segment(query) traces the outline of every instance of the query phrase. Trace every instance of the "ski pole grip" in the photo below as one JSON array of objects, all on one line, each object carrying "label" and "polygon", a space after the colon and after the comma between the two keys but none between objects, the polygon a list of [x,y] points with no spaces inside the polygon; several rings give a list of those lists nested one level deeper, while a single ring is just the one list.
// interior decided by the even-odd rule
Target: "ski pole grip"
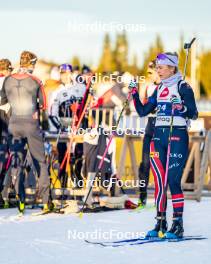
[{"label": "ski pole grip", "polygon": [[190,43],[185,43],[184,45],[184,49],[190,49],[193,43],[196,39],[195,36],[191,41]]}]

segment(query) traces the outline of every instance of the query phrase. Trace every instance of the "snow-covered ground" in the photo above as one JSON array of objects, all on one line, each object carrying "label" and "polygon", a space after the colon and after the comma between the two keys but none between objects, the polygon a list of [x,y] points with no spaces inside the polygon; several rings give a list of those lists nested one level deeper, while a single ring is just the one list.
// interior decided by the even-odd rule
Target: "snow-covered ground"
[{"label": "snow-covered ground", "polygon": [[[200,204],[194,201],[186,201],[184,220],[185,232],[186,235],[202,235],[208,237],[208,240],[196,241],[188,241],[176,243],[156,243],[132,246],[127,246],[115,248],[108,247],[104,248],[97,245],[91,245],[84,242],[83,235],[92,240],[96,238],[91,236],[98,235],[98,239],[102,241],[99,236],[106,236],[110,233],[114,235],[107,240],[116,240],[118,235],[129,235],[134,236],[138,233],[145,232],[154,226],[155,218],[155,210],[146,210],[139,213],[126,210],[91,214],[85,214],[81,220],[77,215],[50,215],[38,217],[32,217],[30,214],[35,211],[27,210],[26,216],[19,221],[13,218],[17,209],[5,209],[0,210],[0,264],[56,264],[70,263],[68,264],[95,263],[103,264],[128,263],[161,264],[170,263],[208,264],[211,260],[211,199],[205,197]],[[170,219],[171,210],[169,211],[169,223]],[[169,200],[169,208],[171,203]]]}]

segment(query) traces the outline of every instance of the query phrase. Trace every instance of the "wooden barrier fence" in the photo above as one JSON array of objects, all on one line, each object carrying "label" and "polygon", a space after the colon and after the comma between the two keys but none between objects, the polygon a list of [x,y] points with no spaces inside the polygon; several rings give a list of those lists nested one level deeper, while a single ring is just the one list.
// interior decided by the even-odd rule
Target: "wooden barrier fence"
[{"label": "wooden barrier fence", "polygon": [[[189,154],[183,174],[182,179],[182,186],[184,190],[185,197],[189,199],[194,199],[200,202],[201,196],[211,196],[211,130],[209,130],[205,136],[195,135],[190,135],[190,147]],[[143,118],[139,118],[135,112],[131,112],[130,116],[123,116],[120,122],[120,128],[124,129],[127,128],[134,128],[134,130],[140,132],[138,136],[124,134],[123,138],[121,138],[121,147],[119,160],[117,165],[118,169],[118,176],[124,175],[125,163],[127,154],[127,150],[129,150],[131,169],[134,180],[138,181],[138,169],[140,160],[137,159],[134,143],[139,142],[144,138],[141,135],[147,119]],[[99,110],[95,110],[95,120],[97,125],[101,118],[103,123],[106,123],[108,128],[112,128],[114,126],[116,117],[118,116],[119,112],[111,109],[103,109]],[[58,196],[65,195],[74,197],[80,196],[84,196],[87,190],[76,190],[66,188],[64,194],[62,188],[55,188],[53,191],[53,195]],[[49,141],[56,141],[58,135],[48,135]],[[34,196],[34,191],[32,187],[26,190],[28,195]],[[74,141],[82,143],[83,141],[83,137],[77,135]],[[60,141],[67,142],[69,138],[64,138],[61,134]],[[116,196],[120,192],[119,188],[116,188]],[[150,187],[154,193],[154,185],[152,184]],[[89,116],[92,116],[92,110],[89,111]],[[140,147],[140,153],[141,151],[141,145]],[[32,196],[31,199],[33,203]]]},{"label": "wooden barrier fence", "polygon": [[[204,136],[194,135],[190,136],[190,149],[188,158],[183,172],[182,179],[182,187],[184,191],[185,197],[189,199],[195,199],[199,202],[202,196],[211,196],[211,176],[210,172],[211,164],[211,129],[207,133],[206,137]],[[127,148],[130,154],[131,160],[132,171],[134,172],[134,180],[138,180],[138,168],[139,164],[137,164],[135,153],[134,142],[139,141],[143,139],[143,137],[129,136],[125,134],[122,146],[120,157],[120,161],[118,167],[118,175],[122,175],[123,173],[126,156]],[[193,168],[194,172],[193,178],[191,182],[189,180],[190,173]]]}]

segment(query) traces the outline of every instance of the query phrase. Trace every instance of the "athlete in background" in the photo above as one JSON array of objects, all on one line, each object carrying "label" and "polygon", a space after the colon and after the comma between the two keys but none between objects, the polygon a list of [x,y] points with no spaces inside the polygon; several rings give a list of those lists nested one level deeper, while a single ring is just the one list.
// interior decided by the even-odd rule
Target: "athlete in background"
[{"label": "athlete in background", "polygon": [[[140,181],[145,183],[145,185],[144,186],[140,186],[139,207],[140,208],[144,207],[146,205],[147,199],[147,189],[149,181],[150,165],[150,143],[154,133],[155,123],[156,120],[155,115],[156,117],[155,110],[153,112],[148,115],[148,119],[147,124],[145,129],[145,133],[143,141],[142,154],[142,160],[139,169],[139,177]],[[160,83],[160,79],[156,71],[156,64],[155,60],[154,60],[149,63],[147,71],[148,78],[150,82],[151,83],[145,86],[144,97],[142,101],[143,104],[146,104],[148,102],[148,98],[152,95],[159,84]]]},{"label": "athlete in background", "polygon": [[[52,94],[53,103],[52,101],[49,117],[56,130],[58,131],[66,129],[62,123],[62,119],[69,118],[69,121],[73,122],[74,118],[74,114],[72,110],[72,107],[77,104],[77,120],[79,117],[79,113],[86,89],[85,84],[74,81],[72,74],[72,66],[68,64],[62,64],[60,67],[60,78],[61,84],[56,91]],[[75,166],[77,177],[80,178],[80,174],[82,165],[83,145],[81,144],[76,144],[74,153],[75,155],[75,160],[77,160],[77,166]],[[60,166],[64,158],[67,148],[66,143],[60,141],[57,146],[58,152],[58,159]],[[65,166],[59,171],[59,178],[62,182],[62,186],[64,187],[66,186],[65,171]],[[70,127],[73,124],[69,123]],[[73,156],[72,159],[73,162]]]},{"label": "athlete in background", "polygon": [[44,147],[42,132],[39,125],[39,115],[41,108],[44,112],[46,108],[46,104],[43,86],[40,80],[32,75],[37,59],[36,55],[28,51],[22,51],[20,58],[20,68],[18,72],[5,78],[1,92],[1,99],[0,106],[9,103],[11,106],[12,114],[9,123],[9,131],[13,137],[10,143],[10,152],[12,156],[12,180],[15,187],[16,193],[18,200],[18,207],[20,212],[23,213],[25,208],[24,172],[24,162],[26,154],[26,146],[27,144],[35,165],[39,179],[39,184],[38,197],[42,198],[42,201],[44,205],[43,211],[44,213],[48,211],[49,190],[49,177],[45,158]]},{"label": "athlete in background", "polygon": [[[8,146],[8,125],[10,113],[11,108],[9,103],[8,103],[3,106],[0,106],[0,192],[3,190],[4,186],[4,181],[6,169],[6,164],[9,157]],[[0,91],[1,91],[5,78],[10,75],[13,69],[12,66],[11,62],[7,59],[1,59],[0,62]],[[5,203],[6,202],[8,205],[8,202],[4,201],[4,206],[7,207]]]}]

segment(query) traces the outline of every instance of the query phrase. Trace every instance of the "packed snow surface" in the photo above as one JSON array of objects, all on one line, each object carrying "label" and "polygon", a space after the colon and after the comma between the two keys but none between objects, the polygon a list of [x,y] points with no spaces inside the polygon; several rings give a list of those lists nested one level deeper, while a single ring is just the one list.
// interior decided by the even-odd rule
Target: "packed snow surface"
[{"label": "packed snow surface", "polygon": [[[88,244],[84,240],[86,239],[94,241],[109,241],[135,237],[142,234],[153,227],[155,223],[155,210],[151,210],[147,209],[137,212],[126,210],[97,213],[84,214],[83,218],[79,218],[77,214],[65,215],[51,214],[43,216],[30,216],[35,210],[27,209],[24,217],[20,219],[15,218],[18,209],[4,209],[0,210],[0,264],[61,264],[66,263],[70,264],[93,263],[104,264],[127,263],[162,264],[169,263],[174,264],[178,263],[195,264],[206,264],[211,263],[211,198],[204,198],[200,203],[193,201],[186,201],[185,206],[184,221],[185,235],[202,235],[209,239],[198,241],[187,241],[176,243],[166,242],[132,246],[128,245],[121,247],[114,248]],[[171,217],[172,211],[169,207],[168,216],[169,227],[171,224]],[[171,200],[167,203],[171,207]]]}]

